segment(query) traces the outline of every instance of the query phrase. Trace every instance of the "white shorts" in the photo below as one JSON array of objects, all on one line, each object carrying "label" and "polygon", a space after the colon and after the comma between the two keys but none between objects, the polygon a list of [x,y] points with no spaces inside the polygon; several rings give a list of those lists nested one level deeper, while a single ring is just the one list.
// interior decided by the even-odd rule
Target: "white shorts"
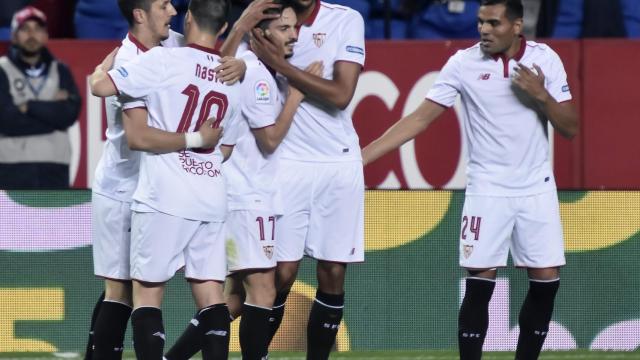
[{"label": "white shorts", "polygon": [[94,268],[94,275],[110,279],[123,280],[130,280],[129,263],[131,224],[131,203],[127,202],[118,201],[100,194],[92,193],[92,245]]},{"label": "white shorts", "polygon": [[471,269],[486,269],[506,266],[509,250],[516,267],[545,268],[565,265],[564,245],[557,193],[553,191],[536,195],[519,197],[499,197],[470,195],[466,196],[462,214],[460,241],[460,266]]},{"label": "white shorts", "polygon": [[321,260],[348,263],[364,261],[364,182],[362,162],[350,162],[322,163],[281,160],[278,175],[278,184],[283,207],[283,215],[278,221],[278,243],[276,249],[278,262],[297,261],[305,255]]},{"label": "white shorts", "polygon": [[131,278],[136,280],[150,282],[165,282],[172,278],[177,271],[184,266],[186,279],[224,281],[226,273],[226,258],[224,238],[224,222],[206,222],[186,219],[158,212],[142,212],[132,211],[131,260]]},{"label": "white shorts", "polygon": [[234,210],[229,212],[225,223],[226,235],[226,243],[228,271],[232,272],[236,271],[254,269],[267,269],[276,267],[276,257],[275,253],[277,228],[276,227],[277,216],[272,212],[253,210]]}]

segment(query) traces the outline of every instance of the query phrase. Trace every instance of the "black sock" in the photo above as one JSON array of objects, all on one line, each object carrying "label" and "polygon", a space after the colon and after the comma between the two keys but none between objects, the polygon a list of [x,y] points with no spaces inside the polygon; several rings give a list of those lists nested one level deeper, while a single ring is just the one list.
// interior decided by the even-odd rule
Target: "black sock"
[{"label": "black sock", "polygon": [[538,358],[548,331],[554,305],[554,300],[559,287],[560,280],[546,282],[538,281],[530,281],[530,285],[529,290],[521,309],[519,317],[519,322],[520,330],[516,352],[516,360],[534,360]]},{"label": "black sock", "polygon": [[245,303],[242,307],[242,314],[239,333],[239,337],[243,360],[260,360],[268,354],[270,327],[269,319],[271,315],[271,309],[259,307]]},{"label": "black sock", "polygon": [[224,359],[228,359],[230,334],[230,315],[226,304],[215,304],[200,310],[199,315],[200,323],[198,328],[202,345],[202,355],[203,359],[211,360]]},{"label": "black sock", "polygon": [[129,318],[132,310],[130,306],[112,301],[105,300],[102,305],[99,314],[95,323],[94,340],[93,360],[118,360],[122,358],[124,338]]},{"label": "black sock", "polygon": [[330,353],[335,341],[341,319],[343,315],[344,301],[344,293],[339,295],[327,294],[317,290],[316,297],[311,310],[307,327],[307,359],[328,359]]},{"label": "black sock", "polygon": [[489,320],[488,310],[489,304],[495,285],[495,281],[477,278],[467,278],[466,282],[465,295],[459,312],[458,327],[458,337],[460,360],[477,360],[481,359],[482,353],[482,349],[488,326]]},{"label": "black sock", "polygon": [[133,331],[133,340],[136,358],[142,360],[162,360],[163,354],[163,349],[165,342],[165,333],[162,320],[162,313],[159,308],[151,307],[142,307],[134,310],[131,315],[131,319]]},{"label": "black sock", "polygon": [[274,305],[272,309],[271,314],[269,318],[269,331],[268,344],[272,344],[271,343],[281,324],[284,314],[286,300],[289,294],[289,290],[281,292],[278,292],[274,301]]},{"label": "black sock", "polygon": [[84,360],[92,360],[93,358],[94,333],[95,323],[97,318],[100,311],[101,306],[105,296],[105,292],[103,291],[97,302],[94,307],[91,320],[89,333]]},{"label": "black sock", "polygon": [[200,334],[198,330],[199,322],[199,311],[191,321],[178,340],[174,344],[165,356],[169,360],[187,360],[191,358],[200,351],[202,346],[201,343]]}]

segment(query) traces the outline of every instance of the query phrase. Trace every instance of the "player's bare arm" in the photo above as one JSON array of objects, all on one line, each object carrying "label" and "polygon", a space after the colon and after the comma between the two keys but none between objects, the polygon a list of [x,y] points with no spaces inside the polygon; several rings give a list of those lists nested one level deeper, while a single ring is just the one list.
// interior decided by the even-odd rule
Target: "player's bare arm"
[{"label": "player's bare arm", "polygon": [[238,59],[232,56],[226,56],[220,59],[220,65],[214,68],[216,75],[216,81],[220,80],[219,81],[224,84],[231,85],[241,80],[244,76],[246,72],[247,68],[245,61],[241,59]]},{"label": "player's bare arm", "polygon": [[524,65],[519,63],[515,69],[516,75],[513,79],[513,83],[531,97],[536,100],[540,108],[552,124],[556,130],[560,132],[565,138],[571,138],[575,136],[578,130],[578,115],[571,101],[559,103],[555,100],[544,86],[545,76],[542,70],[538,65],[534,64],[535,73],[530,69]]},{"label": "player's bare arm", "polygon": [[257,26],[260,21],[267,19],[274,19],[279,17],[279,14],[265,14],[265,10],[273,8],[279,8],[282,6],[273,2],[273,0],[255,0],[249,4],[247,8],[243,12],[238,20],[234,24],[229,34],[220,49],[222,56],[233,56],[236,54],[238,47],[243,40],[243,37],[252,29]]},{"label": "player's bare arm", "polygon": [[[273,154],[286,135],[293,121],[293,117],[299,105],[304,99],[304,94],[299,90],[293,86],[289,85],[287,98],[282,109],[275,122],[274,126],[271,126],[259,129],[253,129],[252,132],[261,151],[266,154]],[[323,66],[321,62],[314,62],[304,70],[317,76],[321,76],[323,70]]]},{"label": "player's bare arm", "polygon": [[415,111],[401,119],[393,125],[381,136],[369,144],[362,150],[363,164],[366,165],[376,160],[391,151],[399,147],[408,141],[414,138],[423,131],[447,108],[430,100],[426,99]]},{"label": "player's bare arm", "polygon": [[92,94],[99,97],[105,97],[117,94],[117,90],[107,73],[112,67],[119,47],[117,47],[111,51],[95,69],[89,79],[89,83]]},{"label": "player's bare arm", "polygon": [[222,152],[223,156],[223,162],[227,161],[230,157],[232,155],[233,149],[234,146],[230,145],[226,145],[222,144],[220,147],[220,151]]},{"label": "player's bare arm", "polygon": [[147,124],[148,113],[145,108],[134,108],[123,111],[123,123],[127,140],[129,147],[133,150],[143,151],[155,153],[167,153],[181,150],[187,148],[212,148],[217,144],[222,135],[222,128],[213,128],[213,120],[210,119],[203,123],[199,131],[191,133],[174,133],[165,131],[152,127]]},{"label": "player's bare arm", "polygon": [[342,110],[346,109],[350,102],[354,94],[357,83],[361,70],[361,65],[356,63],[345,61],[338,61],[334,64],[333,79],[329,80],[311,74],[297,68],[290,64],[285,58],[283,49],[279,46],[269,39],[268,35],[257,29],[253,29],[251,43],[252,49],[257,56],[265,63],[279,73],[283,75],[295,86],[305,93],[321,99]]}]

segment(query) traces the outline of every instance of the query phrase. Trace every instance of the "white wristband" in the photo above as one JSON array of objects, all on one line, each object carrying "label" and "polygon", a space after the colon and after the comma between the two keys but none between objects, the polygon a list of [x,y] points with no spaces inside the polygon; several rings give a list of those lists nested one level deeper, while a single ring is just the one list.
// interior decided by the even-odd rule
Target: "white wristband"
[{"label": "white wristband", "polygon": [[185,133],[185,138],[186,148],[201,148],[203,145],[204,141],[202,136],[200,132],[188,132],[190,133]]}]

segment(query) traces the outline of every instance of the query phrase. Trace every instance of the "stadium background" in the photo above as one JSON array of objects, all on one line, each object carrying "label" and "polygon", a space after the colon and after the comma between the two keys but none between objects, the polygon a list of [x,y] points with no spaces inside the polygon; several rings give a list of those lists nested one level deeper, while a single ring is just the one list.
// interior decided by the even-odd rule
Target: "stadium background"
[{"label": "stadium background", "polygon": [[[637,263],[640,253],[640,191],[639,151],[636,138],[640,129],[639,96],[636,83],[639,76],[640,42],[626,39],[590,40],[547,40],[562,57],[581,116],[581,132],[571,143],[557,136],[552,137],[554,166],[560,195],[569,265],[562,270],[562,282],[547,348],[631,350],[640,347],[640,316]],[[366,201],[367,263],[351,267],[347,285],[348,307],[337,345],[338,350],[447,349],[456,348],[456,319],[464,274],[457,266],[457,240],[463,195],[465,159],[457,113],[451,109],[418,138],[364,169],[368,189],[401,189],[406,191],[368,191]],[[82,351],[94,301],[101,290],[101,282],[92,276],[90,237],[90,191],[84,190],[89,184],[102,147],[105,122],[103,104],[86,91],[86,79],[96,65],[119,41],[52,40],[48,48],[71,67],[85,101],[79,120],[70,133],[74,147],[71,179],[76,190],[56,192],[0,192],[0,328],[0,352],[39,351]],[[470,45],[472,41],[367,41],[367,62],[351,107],[362,146],[370,142],[401,116],[412,111],[421,100],[447,58],[458,49]],[[524,272],[512,269],[501,271],[491,310],[492,321],[485,347],[489,350],[514,350],[517,333],[517,315],[527,284]],[[275,350],[301,350],[304,345],[304,326],[314,292],[315,278],[312,263],[305,260],[285,317],[283,329],[274,343]],[[169,339],[175,339],[194,311],[187,286],[179,275],[171,283],[164,306]],[[7,44],[0,44],[0,54],[5,52]],[[238,343],[234,337],[231,348],[237,349]]]}]

